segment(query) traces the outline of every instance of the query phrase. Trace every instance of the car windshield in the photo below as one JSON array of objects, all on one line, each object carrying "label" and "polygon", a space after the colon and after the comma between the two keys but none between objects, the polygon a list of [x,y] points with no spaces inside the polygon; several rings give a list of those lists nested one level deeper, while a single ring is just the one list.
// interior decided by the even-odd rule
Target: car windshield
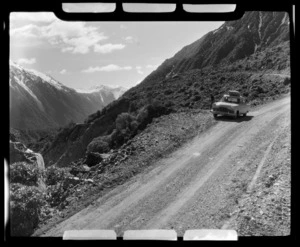
[{"label": "car windshield", "polygon": [[240,103],[240,99],[235,97],[223,96],[221,100],[221,102],[236,103]]}]

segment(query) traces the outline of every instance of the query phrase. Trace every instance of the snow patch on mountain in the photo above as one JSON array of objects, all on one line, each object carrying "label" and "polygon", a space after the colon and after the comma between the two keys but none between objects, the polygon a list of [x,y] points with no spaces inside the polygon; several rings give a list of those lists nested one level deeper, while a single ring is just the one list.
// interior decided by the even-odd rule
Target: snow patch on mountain
[{"label": "snow patch on mountain", "polygon": [[101,85],[92,86],[92,87],[88,89],[74,89],[79,93],[87,94],[94,93],[100,93],[100,95],[103,101],[102,93],[106,93],[107,94],[111,93],[113,94],[115,99],[117,99],[128,89],[123,87],[117,86],[115,87],[111,86]]},{"label": "snow patch on mountain", "polygon": [[15,68],[20,71],[27,73],[31,78],[33,80],[38,79],[36,78],[41,78],[41,80],[44,84],[45,82],[50,84],[59,90],[69,91],[68,90],[69,88],[56,81],[51,77],[35,70],[33,69],[26,69],[22,67],[18,64],[10,60],[9,62],[11,66]]},{"label": "snow patch on mountain", "polygon": [[[31,96],[32,96],[35,101],[37,102],[38,106],[40,109],[40,110],[44,111],[44,108],[42,104],[38,98],[36,96],[30,89],[30,88],[26,86],[24,82],[24,78],[22,74],[20,79],[16,76],[14,76],[15,81]],[[10,86],[13,87],[11,82],[11,78],[10,81]]]},{"label": "snow patch on mountain", "polygon": [[36,77],[40,77],[42,80],[42,81],[47,82],[59,90],[69,91],[66,89],[69,89],[60,83],[52,79],[51,77],[44,74],[35,70],[31,69],[30,69],[25,70]]}]

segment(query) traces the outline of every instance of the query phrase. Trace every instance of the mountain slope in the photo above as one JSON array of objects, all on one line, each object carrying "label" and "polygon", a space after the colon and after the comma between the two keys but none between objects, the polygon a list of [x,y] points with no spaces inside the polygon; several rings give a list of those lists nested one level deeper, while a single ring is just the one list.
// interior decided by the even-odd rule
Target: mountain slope
[{"label": "mountain slope", "polygon": [[58,134],[50,147],[43,153],[46,163],[65,166],[84,157],[92,145],[97,152],[103,152],[103,144],[107,145],[107,148],[117,148],[116,139],[121,144],[136,133],[142,130],[156,117],[174,111],[183,111],[187,108],[197,108],[208,109],[210,104],[210,94],[215,94],[216,101],[224,93],[230,89],[238,90],[251,101],[262,100],[278,96],[289,91],[290,81],[290,58],[288,17],[286,13],[260,12],[248,12],[239,20],[226,22],[218,29],[208,33],[198,40],[182,49],[171,58],[167,60],[148,76],[138,85],[124,93],[121,98],[105,107],[99,114],[94,114],[82,125],[77,125],[67,129]]},{"label": "mountain slope", "polygon": [[231,63],[249,56],[253,54],[257,51],[261,51],[268,47],[272,47],[281,43],[289,40],[289,17],[287,12],[264,12],[256,11],[254,12],[246,12],[244,16],[239,20],[235,21],[227,21],[219,28],[208,33],[198,40],[179,51],[171,58],[166,60],[152,73],[142,82],[146,84],[153,80],[164,79],[167,74],[171,72],[175,74],[184,72],[188,70],[199,69],[209,66],[224,65]]},{"label": "mountain slope", "polygon": [[81,92],[71,88],[67,87],[48,76],[36,71],[23,68],[14,62],[10,62],[10,126],[19,129],[43,129],[63,126],[72,121],[77,122],[81,122],[90,114],[102,108],[117,98],[118,92],[123,93],[125,89],[113,89],[110,92],[108,87],[104,89],[100,88],[91,92]]}]

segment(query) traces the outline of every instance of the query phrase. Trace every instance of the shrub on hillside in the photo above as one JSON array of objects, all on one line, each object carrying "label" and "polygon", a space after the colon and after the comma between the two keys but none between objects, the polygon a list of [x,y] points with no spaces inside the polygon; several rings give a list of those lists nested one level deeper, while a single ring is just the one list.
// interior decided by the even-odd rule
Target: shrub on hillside
[{"label": "shrub on hillside", "polygon": [[28,236],[33,233],[34,229],[38,225],[41,208],[46,202],[44,198],[44,194],[40,192],[38,188],[34,186],[25,186],[18,183],[13,183],[10,187],[11,192],[10,195],[10,201],[11,231],[11,235],[16,236]]},{"label": "shrub on hillside", "polygon": [[137,104],[135,103],[137,102],[132,101],[134,102],[130,102],[129,106],[129,110],[128,110],[130,113],[135,112],[138,108]]},{"label": "shrub on hillside", "polygon": [[166,114],[170,113],[172,110],[172,106],[174,105],[171,101],[167,101],[164,103],[163,103],[160,101],[156,100],[144,106],[144,107],[140,109],[137,116],[137,120],[139,123],[139,129],[142,130],[151,122],[153,118],[159,117]]},{"label": "shrub on hillside", "polygon": [[65,199],[71,192],[69,188],[73,186],[72,183],[70,187],[70,180],[73,176],[70,174],[68,169],[64,168],[59,168],[55,166],[49,166],[51,167],[47,167],[45,174],[46,178],[45,182],[47,186],[47,194],[45,198],[46,202],[52,207],[54,207],[62,203]]},{"label": "shrub on hillside", "polygon": [[45,175],[45,184],[48,186],[55,185],[64,181],[66,177],[70,177],[71,175],[68,170],[64,168],[60,168],[55,166],[50,166],[46,168]]},{"label": "shrub on hillside", "polygon": [[37,166],[33,164],[29,164],[25,162],[15,162],[17,163],[13,163],[10,167],[10,182],[13,183],[18,183],[29,186],[35,186],[37,183],[38,179],[41,174]]},{"label": "shrub on hillside", "polygon": [[128,113],[122,113],[120,114],[119,114],[116,120],[116,127],[114,131],[112,132],[110,136],[114,146],[117,146],[122,144],[128,140],[135,135],[139,126],[139,122],[138,122],[136,117]]},{"label": "shrub on hillside", "polygon": [[111,140],[110,136],[102,136],[95,138],[91,141],[87,147],[87,151],[88,153],[91,152],[105,153],[109,151],[110,150]]},{"label": "shrub on hillside", "polygon": [[126,112],[125,112],[118,115],[116,121],[116,129],[120,131],[132,130],[131,122],[135,121],[137,119],[134,116]]}]

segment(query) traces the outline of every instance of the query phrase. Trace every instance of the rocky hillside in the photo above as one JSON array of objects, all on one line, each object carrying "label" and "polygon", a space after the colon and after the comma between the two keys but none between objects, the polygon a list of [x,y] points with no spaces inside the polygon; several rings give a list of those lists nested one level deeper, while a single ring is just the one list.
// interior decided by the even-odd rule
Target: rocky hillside
[{"label": "rocky hillside", "polygon": [[153,80],[163,79],[171,77],[189,70],[198,69],[210,66],[223,65],[229,64],[241,59],[248,57],[256,52],[262,51],[267,48],[275,46],[289,40],[289,18],[287,13],[283,12],[264,12],[257,11],[253,12],[246,12],[242,19],[235,21],[230,21],[226,22],[219,28],[208,33],[198,40],[182,49],[171,58],[166,60],[151,74],[141,84],[148,84]]},{"label": "rocky hillside", "polygon": [[119,97],[125,90],[122,88],[115,88],[103,87],[95,88],[88,92],[84,92],[67,87],[57,81],[51,77],[33,70],[26,69],[13,62],[10,62],[10,127],[22,130],[38,130],[63,126],[71,122],[82,122],[88,115],[101,109],[105,106]]},{"label": "rocky hillside", "polygon": [[217,100],[225,92],[230,89],[239,90],[252,103],[265,100],[290,91],[290,58],[288,17],[287,13],[257,12],[247,12],[241,20],[226,22],[218,29],[210,32],[197,41],[185,47],[171,58],[167,60],[147,77],[137,86],[129,90],[119,99],[110,104],[100,112],[90,115],[83,124],[78,124],[66,128],[57,135],[49,148],[43,151],[46,164],[55,164],[59,166],[68,166],[81,158],[84,163],[91,153],[103,153],[122,145],[145,128],[154,118],[177,111],[184,111],[188,109],[208,109],[210,102],[210,93],[214,94]]}]

